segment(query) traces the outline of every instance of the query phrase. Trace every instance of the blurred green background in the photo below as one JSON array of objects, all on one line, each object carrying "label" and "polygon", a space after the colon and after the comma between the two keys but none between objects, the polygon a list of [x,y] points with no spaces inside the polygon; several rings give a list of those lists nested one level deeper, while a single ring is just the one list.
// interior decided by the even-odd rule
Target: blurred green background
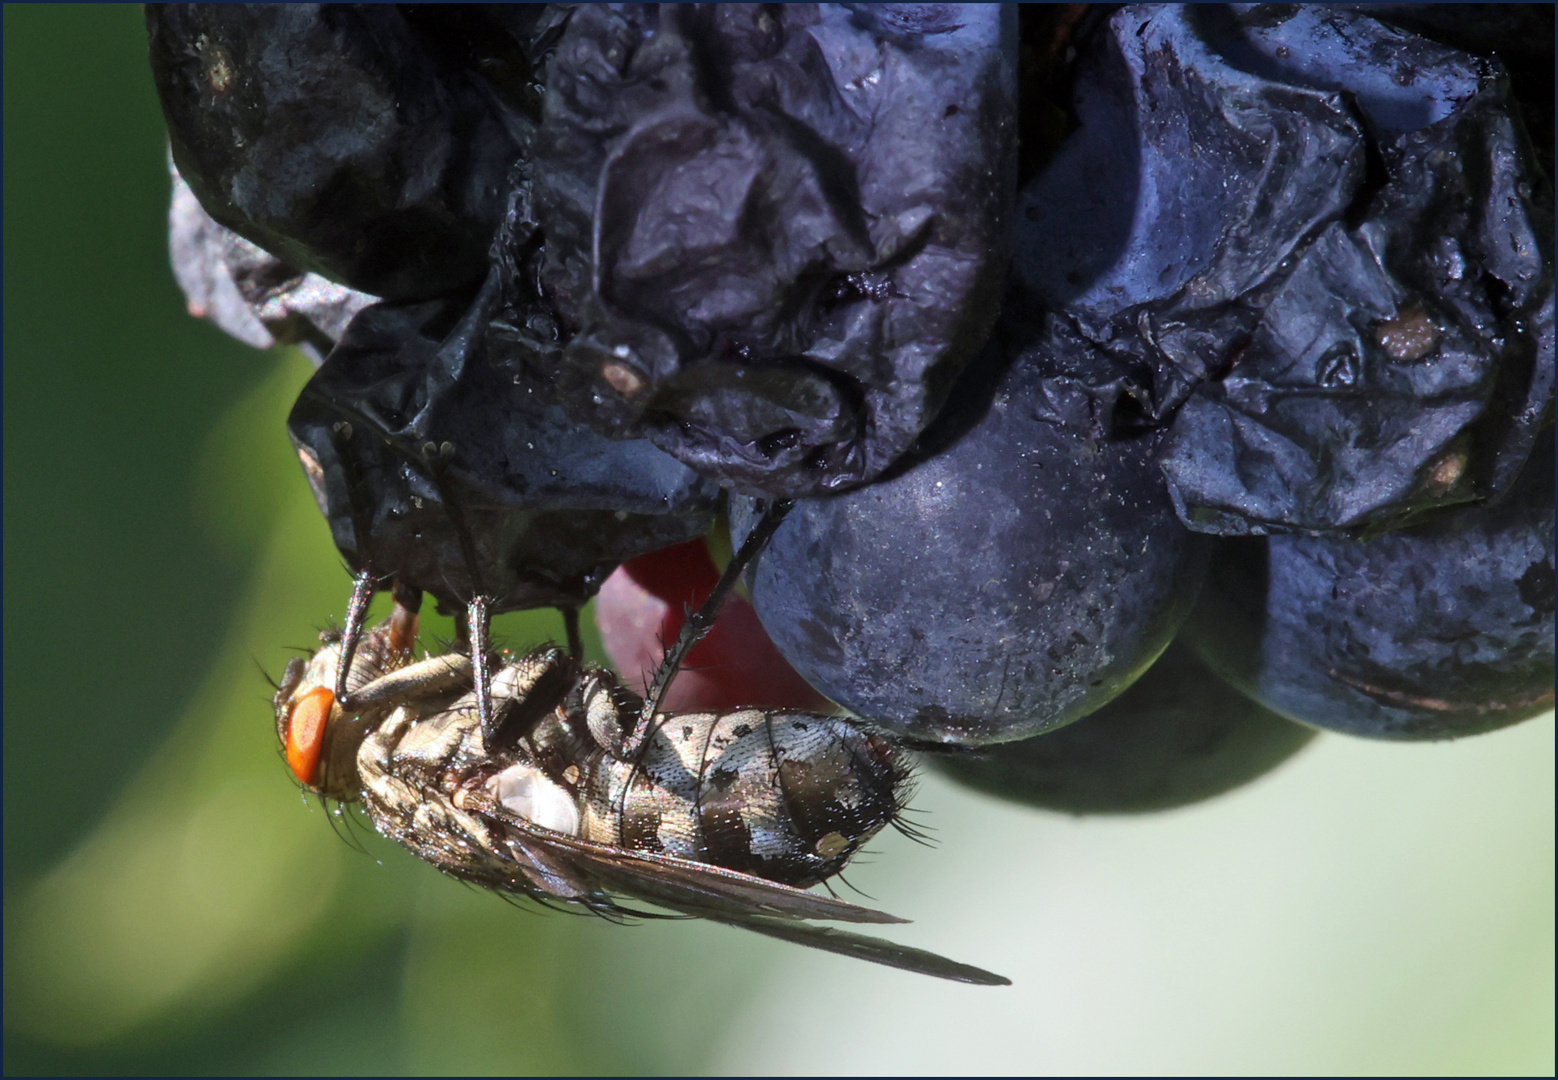
[{"label": "blurred green background", "polygon": [[[138,6],[6,6],[4,13],[4,919],[5,1073],[1364,1073],[1550,1074],[1554,1067],[1554,749],[1551,717],[1454,745],[1392,746],[1326,736],[1260,783],[1200,806],[1140,820],[1078,820],[996,803],[927,776],[916,799],[941,841],[932,851],[890,837],[850,880],[914,924],[893,936],[1012,976],[1009,990],[955,987],[695,923],[622,927],[519,910],[440,876],[391,845],[342,825],[300,797],[276,754],[266,679],[343,609],[349,583],[288,446],[283,417],[310,369],[297,353],[256,354],[188,316],[165,261],[166,156]],[[519,645],[561,632],[552,614],[505,618],[499,631]]]}]

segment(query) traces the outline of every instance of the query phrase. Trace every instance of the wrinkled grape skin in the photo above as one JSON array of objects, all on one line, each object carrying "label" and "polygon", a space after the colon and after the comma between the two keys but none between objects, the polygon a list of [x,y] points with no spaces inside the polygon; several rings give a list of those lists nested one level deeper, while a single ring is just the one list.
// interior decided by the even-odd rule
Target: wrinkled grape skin
[{"label": "wrinkled grape skin", "polygon": [[287,425],[337,546],[352,568],[392,576],[453,606],[486,595],[494,612],[544,606],[578,607],[588,600],[621,560],[704,534],[719,500],[718,489],[643,440],[612,442],[569,419],[515,357],[512,342],[495,352],[488,345],[508,332],[493,320],[498,294],[495,275],[474,303],[435,301],[414,305],[376,304],[357,315],[293,409]]},{"label": "wrinkled grape skin", "polygon": [[[1167,645],[1194,600],[1204,566],[1206,542],[1178,523],[1156,463],[1152,435],[1096,440],[1036,416],[1046,382],[1030,356],[1007,371],[986,413],[953,444],[891,479],[837,497],[799,501],[748,578],[755,608],[774,642],[793,666],[826,697],[896,734],[924,741],[977,745],[1026,738],[1061,726],[1100,707],[1138,677]],[[750,527],[752,504],[732,500],[732,534],[738,541]]]},{"label": "wrinkled grape skin", "polygon": [[1130,5],[1084,46],[1077,79],[1078,130],[1020,198],[1015,268],[1079,345],[1111,356],[1116,367],[1090,389],[1108,407],[1120,405],[1172,430],[1162,458],[1182,520],[1194,530],[1228,535],[1392,527],[1415,514],[1487,498],[1508,488],[1538,433],[1553,394],[1552,202],[1500,65],[1326,5]]},{"label": "wrinkled grape skin", "polygon": [[1127,814],[1167,810],[1206,800],[1255,780],[1288,759],[1311,741],[1316,731],[1271,713],[1220,680],[1185,647],[1176,643],[1133,685],[1101,709],[1058,731],[965,754],[926,755],[926,760],[939,771],[982,792],[1035,807],[1077,814]]},{"label": "wrinkled grape skin", "polygon": [[394,5],[206,4],[146,6],[152,66],[178,168],[208,212],[223,225],[289,263],[370,294],[396,300],[426,299],[479,283],[487,269],[487,250],[503,211],[508,172],[525,152],[532,121],[507,104],[484,82],[438,55]]},{"label": "wrinkled grape skin", "polygon": [[610,435],[641,434],[720,484],[754,494],[807,495],[859,485],[899,458],[938,410],[959,370],[978,352],[998,312],[1015,187],[1015,12],[990,5],[798,5],[584,5],[575,9],[547,70],[547,99],[533,163],[536,217],[546,242],[534,265],[571,338],[555,379],[572,412]]},{"label": "wrinkled grape skin", "polygon": [[1491,731],[1549,711],[1554,703],[1554,545],[1553,444],[1550,429],[1507,499],[1496,505],[1459,509],[1427,524],[1363,540],[1283,537],[1228,542],[1215,553],[1205,590],[1183,636],[1213,670],[1268,708],[1315,727],[1380,738],[1409,740],[1442,739]]}]

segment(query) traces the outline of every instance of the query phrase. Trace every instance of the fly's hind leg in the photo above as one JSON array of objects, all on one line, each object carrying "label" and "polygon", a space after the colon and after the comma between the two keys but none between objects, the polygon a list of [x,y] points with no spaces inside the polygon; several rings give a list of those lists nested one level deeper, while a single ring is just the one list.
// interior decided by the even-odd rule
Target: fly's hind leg
[{"label": "fly's hind leg", "polygon": [[711,629],[725,601],[743,572],[758,557],[793,506],[793,500],[781,500],[769,504],[722,573],[710,595],[699,609],[688,614],[676,641],[667,651],[650,682],[637,723],[625,742],[624,753],[631,754],[641,747],[653,727],[653,721],[672,682],[691,651]]}]

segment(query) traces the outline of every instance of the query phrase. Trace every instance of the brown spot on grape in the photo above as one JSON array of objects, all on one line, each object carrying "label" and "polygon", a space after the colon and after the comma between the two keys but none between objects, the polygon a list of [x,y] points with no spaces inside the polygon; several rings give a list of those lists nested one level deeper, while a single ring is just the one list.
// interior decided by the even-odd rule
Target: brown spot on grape
[{"label": "brown spot on grape", "polygon": [[1468,464],[1468,453],[1464,447],[1457,447],[1447,451],[1428,466],[1421,484],[1421,489],[1424,493],[1435,496],[1441,496],[1448,493],[1457,485],[1464,475]]},{"label": "brown spot on grape", "polygon": [[205,35],[201,35],[197,41],[196,46],[204,64],[206,77],[211,90],[218,95],[224,95],[231,89],[234,79],[234,71],[232,63],[226,51],[220,46],[210,41]]},{"label": "brown spot on grape", "polygon": [[644,379],[629,367],[616,361],[607,361],[601,368],[602,377],[616,392],[624,397],[633,397],[643,389]]},{"label": "brown spot on grape", "polygon": [[1395,318],[1377,323],[1374,332],[1375,340],[1391,359],[1402,362],[1416,361],[1425,357],[1437,350],[1440,337],[1440,329],[1420,306],[1412,306],[1398,312]]}]

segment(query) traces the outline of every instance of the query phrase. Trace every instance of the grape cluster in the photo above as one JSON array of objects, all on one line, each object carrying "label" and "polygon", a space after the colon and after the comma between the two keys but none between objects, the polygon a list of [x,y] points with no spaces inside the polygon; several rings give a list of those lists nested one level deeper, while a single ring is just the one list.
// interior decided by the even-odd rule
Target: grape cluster
[{"label": "grape cluster", "polygon": [[322,361],[290,417],[290,432],[337,545],[353,569],[430,593],[447,606],[576,607],[599,591],[607,647],[632,679],[659,656],[654,641],[713,579],[702,537],[723,518],[737,544],[773,499],[797,502],[754,568],[725,646],[711,638],[688,694],[825,697],[912,745],[943,749],[950,774],[1021,800],[1077,812],[1144,810],[1201,799],[1268,770],[1322,728],[1384,738],[1445,738],[1498,728],[1551,707],[1554,670],[1552,8],[1517,5],[782,5],[410,5],[147,5],[152,58],[175,163],[172,256],[192,309],[250,344],[301,343]]}]

